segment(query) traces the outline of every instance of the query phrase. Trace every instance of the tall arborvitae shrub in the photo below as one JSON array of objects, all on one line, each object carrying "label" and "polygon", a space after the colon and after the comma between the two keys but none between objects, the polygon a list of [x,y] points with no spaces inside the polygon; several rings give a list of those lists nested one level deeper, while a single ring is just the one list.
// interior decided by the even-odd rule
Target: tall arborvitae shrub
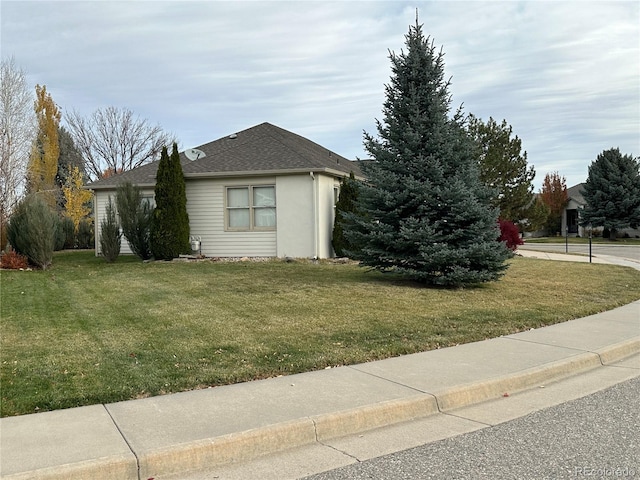
[{"label": "tall arborvitae shrub", "polygon": [[106,261],[110,263],[115,262],[118,257],[120,252],[122,235],[116,216],[115,208],[110,196],[106,207],[105,216],[101,222],[100,245],[102,254]]},{"label": "tall arborvitae shrub", "polygon": [[153,209],[151,205],[147,200],[143,199],[142,193],[139,187],[132,185],[129,181],[118,185],[116,192],[116,203],[123,234],[127,241],[132,252],[143,260],[149,259],[152,255],[151,250],[150,235]]},{"label": "tall arborvitae shrub", "polygon": [[421,26],[416,23],[406,37],[406,51],[390,55],[393,76],[386,90],[383,121],[377,122],[378,138],[365,133],[364,146],[374,160],[363,165],[366,180],[361,186],[358,199],[359,215],[346,237],[361,248],[357,256],[362,266],[386,272],[396,272],[423,283],[455,287],[496,280],[504,273],[511,252],[499,241],[498,210],[490,205],[491,193],[479,180],[477,155],[472,141],[465,131],[461,112],[450,118],[449,82],[444,79],[444,53],[436,51],[433,42],[423,36]]},{"label": "tall arborvitae shrub", "polygon": [[356,212],[356,204],[358,196],[358,184],[352,171],[349,178],[343,179],[340,189],[338,200],[335,207],[335,216],[332,240],[332,244],[336,255],[340,257],[353,254],[355,248],[344,235],[345,225],[348,229],[348,214]]},{"label": "tall arborvitae shrub", "polygon": [[155,196],[156,207],[154,211],[151,232],[151,247],[153,255],[156,259],[168,260],[190,252],[189,231],[189,221],[186,206],[186,187],[177,146],[174,142],[171,156],[168,155],[167,148],[163,148],[156,177]]},{"label": "tall arborvitae shrub", "polygon": [[65,244],[66,236],[64,228],[63,218],[56,214],[55,231],[55,236],[54,251],[59,251],[63,249]]},{"label": "tall arborvitae shrub", "polygon": [[76,236],[76,242],[77,248],[82,249],[86,249],[93,248],[95,240],[93,225],[92,221],[88,219],[82,219],[78,225],[78,230]]},{"label": "tall arborvitae shrub", "polygon": [[26,256],[31,264],[44,270],[51,265],[56,241],[56,234],[58,221],[57,214],[49,207],[48,203],[37,194],[32,194],[24,199],[15,209],[9,221],[7,229],[8,240],[11,245],[18,253]]},{"label": "tall arborvitae shrub", "polygon": [[69,216],[64,216],[61,220],[62,229],[64,233],[64,240],[63,249],[73,249],[75,246],[75,226],[73,221]]}]

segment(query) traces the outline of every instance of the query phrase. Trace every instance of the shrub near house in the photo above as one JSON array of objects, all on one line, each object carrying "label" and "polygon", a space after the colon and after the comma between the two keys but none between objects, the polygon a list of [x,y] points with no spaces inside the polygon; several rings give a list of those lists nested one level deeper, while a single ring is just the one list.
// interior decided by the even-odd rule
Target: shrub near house
[{"label": "shrub near house", "polygon": [[8,241],[17,252],[27,257],[30,263],[45,270],[52,262],[56,241],[56,235],[59,221],[56,213],[52,211],[47,202],[37,194],[32,194],[24,199],[16,208],[9,221],[7,229]]}]

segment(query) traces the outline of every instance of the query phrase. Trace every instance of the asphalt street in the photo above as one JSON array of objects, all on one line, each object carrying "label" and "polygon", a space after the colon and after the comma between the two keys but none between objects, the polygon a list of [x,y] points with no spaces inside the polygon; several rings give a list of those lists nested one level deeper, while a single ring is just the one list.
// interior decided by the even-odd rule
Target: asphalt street
[{"label": "asphalt street", "polygon": [[553,479],[640,478],[640,376],[585,397],[539,411],[509,422],[341,468],[305,478],[309,480],[410,479]]},{"label": "asphalt street", "polygon": [[[640,245],[624,245],[600,244],[592,243],[592,255],[604,255],[630,259],[636,261],[640,261]],[[518,247],[520,249],[559,253],[566,253],[567,246],[564,242],[564,239],[559,239],[557,243],[552,244],[540,243],[528,243],[525,239],[525,244]],[[589,254],[589,244],[574,244],[568,243],[568,253],[585,255]]]}]

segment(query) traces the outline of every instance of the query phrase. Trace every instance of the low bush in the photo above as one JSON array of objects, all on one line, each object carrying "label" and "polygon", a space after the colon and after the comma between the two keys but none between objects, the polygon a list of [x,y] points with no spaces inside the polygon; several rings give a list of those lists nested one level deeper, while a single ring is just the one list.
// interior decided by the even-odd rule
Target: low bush
[{"label": "low bush", "polygon": [[0,255],[0,268],[5,269],[16,269],[14,270],[24,269],[28,268],[28,260],[26,256],[19,254],[13,250],[8,252]]},{"label": "low bush", "polygon": [[499,241],[504,242],[509,250],[515,251],[519,245],[521,245],[524,243],[521,237],[517,226],[512,222],[505,220],[500,219],[499,222],[500,230],[500,234]]},{"label": "low bush", "polygon": [[32,195],[27,197],[17,206],[10,219],[7,231],[9,243],[20,254],[26,256],[31,264],[45,270],[52,262],[56,241],[56,233],[58,220],[57,215],[39,195]]}]

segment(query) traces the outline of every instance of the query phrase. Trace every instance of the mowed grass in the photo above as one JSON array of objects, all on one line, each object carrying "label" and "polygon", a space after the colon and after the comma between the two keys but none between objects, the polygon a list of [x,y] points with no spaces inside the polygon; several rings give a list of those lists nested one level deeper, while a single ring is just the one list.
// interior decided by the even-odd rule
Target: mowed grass
[{"label": "mowed grass", "polygon": [[453,290],[427,288],[391,275],[369,272],[355,265],[275,261],[234,263],[212,262],[142,262],[132,257],[121,257],[116,264],[107,264],[89,252],[63,252],[56,254],[50,271],[0,271],[1,297],[1,416],[7,416],[144,397],[362,362],[480,340],[556,323],[606,310],[640,299],[640,273],[630,268],[515,258],[501,281],[473,288]]}]

